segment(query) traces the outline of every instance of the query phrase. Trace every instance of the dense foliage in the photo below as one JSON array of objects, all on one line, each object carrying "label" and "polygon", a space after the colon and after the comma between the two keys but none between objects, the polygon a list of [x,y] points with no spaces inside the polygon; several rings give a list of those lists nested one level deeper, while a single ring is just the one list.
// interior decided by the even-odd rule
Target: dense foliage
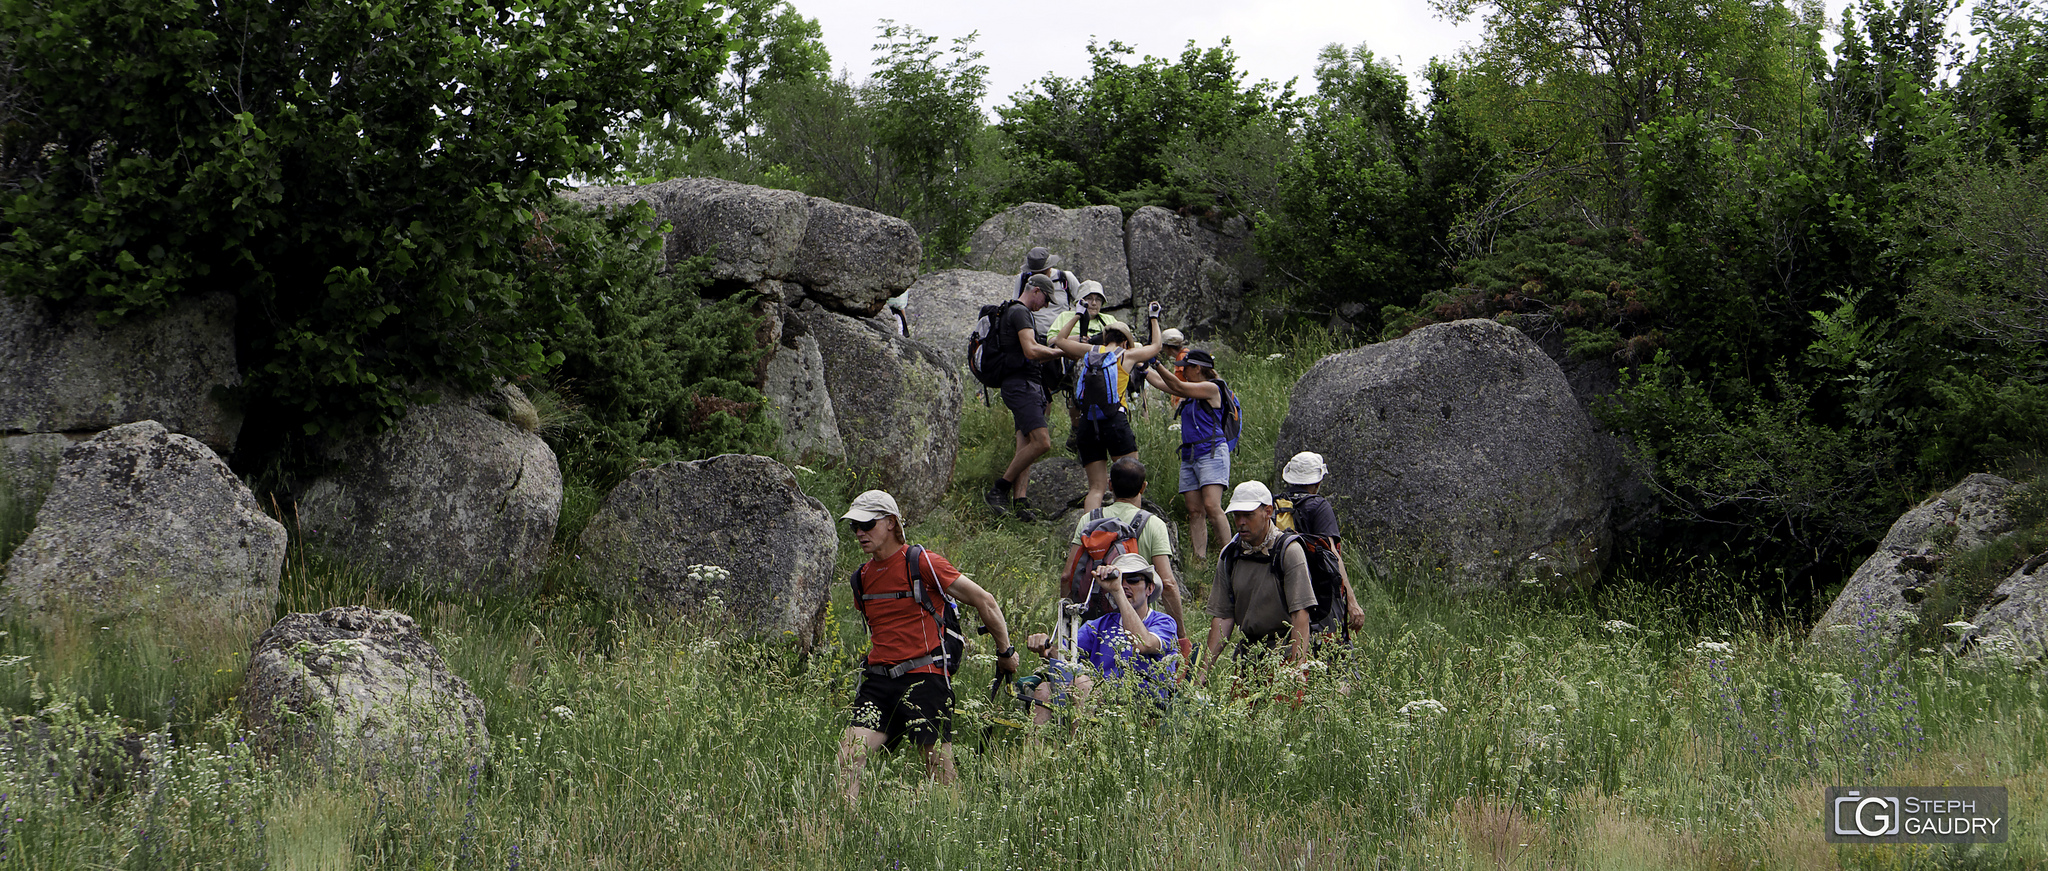
[{"label": "dense foliage", "polygon": [[[288,420],[307,431],[389,422],[422,382],[471,387],[537,373],[563,358],[550,333],[581,291],[536,252],[536,208],[566,176],[605,172],[623,158],[616,132],[627,119],[691,104],[708,86],[726,51],[715,10],[696,0],[608,6],[575,0],[378,0],[371,2],[225,0],[204,4],[171,0],[6,1],[0,4],[0,92],[6,95],[0,126],[0,279],[9,290],[92,307],[104,321],[160,309],[182,296],[220,289],[240,299],[241,398],[253,421]],[[550,260],[589,258],[594,248],[550,248]]]}]

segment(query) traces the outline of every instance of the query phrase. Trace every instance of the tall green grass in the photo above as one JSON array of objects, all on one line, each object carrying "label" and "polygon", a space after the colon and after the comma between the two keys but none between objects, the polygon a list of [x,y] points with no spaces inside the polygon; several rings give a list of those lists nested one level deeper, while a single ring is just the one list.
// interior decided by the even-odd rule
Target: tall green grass
[{"label": "tall green grass", "polygon": [[[555,868],[1993,868],[2048,868],[2048,684],[2038,663],[1976,662],[1913,649],[1812,647],[1799,623],[1729,591],[1743,587],[1705,563],[1685,578],[1620,578],[1598,588],[1447,600],[1408,574],[1373,575],[1352,551],[1367,627],[1300,680],[1265,665],[1226,663],[1207,688],[1182,693],[1167,714],[1109,696],[1056,724],[1026,733],[993,723],[1015,703],[988,697],[994,663],[983,640],[957,681],[960,783],[930,786],[915,754],[877,757],[860,803],[841,802],[833,759],[866,641],[843,587],[835,589],[824,643],[809,653],[733,635],[718,615],[660,626],[582,593],[571,563],[538,599],[417,599],[379,593],[344,566],[294,558],[284,596],[290,611],[362,603],[407,610],[485,700],[494,744],[488,765],[434,776],[369,778],[344,766],[253,756],[239,735],[231,686],[170,668],[136,636],[84,634],[70,645],[9,634],[0,679],[6,709],[54,724],[43,740],[17,729],[0,747],[0,863],[18,867]],[[994,591],[1017,633],[1044,628],[1067,528],[988,517],[977,493],[1010,450],[1007,414],[969,403],[956,482],[937,511],[912,519],[911,533]],[[2008,786],[2015,837],[2006,845],[1903,848],[1837,847],[1821,842],[1824,788],[1860,784]],[[1236,478],[1266,477],[1286,390],[1321,348],[1226,356],[1249,423]],[[105,736],[133,733],[152,744],[147,776],[111,782]],[[1174,441],[1158,414],[1138,427],[1156,481],[1171,481]],[[836,513],[864,480],[822,467],[798,478]],[[842,576],[861,559],[848,540],[839,552]]]}]

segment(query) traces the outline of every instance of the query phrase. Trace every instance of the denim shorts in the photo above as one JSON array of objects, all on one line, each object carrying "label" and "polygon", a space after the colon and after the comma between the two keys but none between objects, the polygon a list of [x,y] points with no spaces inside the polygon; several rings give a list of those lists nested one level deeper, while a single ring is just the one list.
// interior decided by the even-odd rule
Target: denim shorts
[{"label": "denim shorts", "polygon": [[1189,461],[1181,461],[1179,491],[1184,493],[1198,490],[1207,485],[1214,484],[1228,488],[1230,481],[1231,452],[1227,444],[1220,443],[1206,454]]}]

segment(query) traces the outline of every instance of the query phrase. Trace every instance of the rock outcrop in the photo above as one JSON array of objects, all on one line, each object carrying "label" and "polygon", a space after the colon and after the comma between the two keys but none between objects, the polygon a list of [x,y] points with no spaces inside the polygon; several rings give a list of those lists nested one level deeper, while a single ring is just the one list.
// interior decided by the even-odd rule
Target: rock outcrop
[{"label": "rock outcrop", "polygon": [[1944,554],[1985,544],[2012,530],[2015,522],[2004,507],[2016,484],[1994,475],[1974,474],[1950,489],[1923,502],[1895,520],[1875,552],[1857,570],[1812,630],[1811,639],[1820,643],[1843,637],[1894,639],[1920,620],[1923,591],[1935,582]]},{"label": "rock outcrop", "polygon": [[1179,215],[1159,207],[1147,206],[1136,211],[1129,220],[1126,232],[1132,295],[1139,305],[1156,299],[1162,303],[1162,324],[1172,324],[1191,335],[1207,335],[1235,323],[1243,314],[1244,278],[1233,264],[1249,258],[1250,232],[1243,219],[1233,219],[1218,227],[1211,227],[1193,217]]},{"label": "rock outcrop", "polygon": [[778,317],[778,342],[766,364],[761,388],[768,401],[765,411],[778,425],[779,433],[776,448],[778,455],[806,460],[821,458],[843,461],[847,455],[846,445],[840,435],[838,418],[827,387],[826,366],[818,340],[799,319]]},{"label": "rock outcrop", "polygon": [[1000,303],[1014,297],[1015,275],[967,269],[952,269],[923,275],[909,288],[909,314],[911,337],[944,354],[954,365],[964,366],[966,338],[976,322],[981,306]]},{"label": "rock outcrop", "polygon": [[98,619],[169,616],[232,625],[267,623],[275,606],[286,543],[284,526],[261,511],[253,495],[211,449],[191,437],[172,433],[153,420],[117,426],[69,448],[41,507],[35,528],[7,562],[4,585],[7,610],[32,614],[73,611]]},{"label": "rock outcrop", "polygon": [[1967,653],[1978,655],[1999,654],[2018,659],[2048,657],[2048,552],[2031,557],[1997,586],[1992,593],[1992,603],[1969,621],[1976,626],[1960,639]]},{"label": "rock outcrop", "polygon": [[236,363],[234,329],[236,307],[233,297],[223,292],[181,299],[162,315],[130,318],[114,326],[100,326],[88,312],[29,297],[0,296],[0,418],[0,435],[47,433],[90,434],[123,424],[154,420],[170,431],[190,436],[225,454],[233,451],[243,421],[220,400],[224,391],[241,383]]},{"label": "rock outcrop", "polygon": [[865,485],[889,491],[914,518],[936,508],[951,477],[958,451],[962,395],[962,371],[944,356],[920,342],[885,332],[872,323],[813,308],[790,315],[786,320],[801,321],[810,335],[815,336],[823,361],[826,384],[849,465],[863,474]]},{"label": "rock outcrop", "polygon": [[300,534],[310,547],[327,550],[372,573],[385,589],[414,588],[522,592],[544,564],[560,512],[563,480],[553,452],[540,437],[513,422],[525,397],[509,386],[495,393],[412,407],[406,417],[380,435],[333,447],[334,472],[313,482],[297,499]]},{"label": "rock outcrop", "polygon": [[1611,470],[1598,463],[1597,430],[1579,406],[1556,365],[1522,333],[1485,319],[1429,326],[1401,339],[1332,354],[1315,364],[1295,385],[1276,445],[1273,471],[1302,449],[1323,453],[1330,471],[1322,492],[1333,497],[1348,539],[1444,570],[1448,590],[1500,589],[1520,582],[1581,577],[1598,571],[1609,540]]},{"label": "rock outcrop", "polygon": [[422,635],[412,617],[399,612],[349,605],[314,614],[290,613],[261,635],[253,645],[241,699],[248,722],[266,748],[311,753],[333,759],[337,765],[365,765],[373,774],[395,767],[402,771],[464,770],[488,759],[489,741],[483,703],[464,680],[451,673],[437,649]]},{"label": "rock outcrop", "polygon": [[1108,308],[1128,307],[1132,297],[1131,270],[1126,253],[1123,211],[1116,206],[1092,206],[1068,210],[1045,203],[1023,203],[985,220],[970,237],[968,265],[974,269],[1016,276],[1030,248],[1042,246],[1062,258],[1057,268],[1073,272],[1082,279],[1102,282]]},{"label": "rock outcrop", "polygon": [[671,463],[635,472],[609,494],[581,537],[581,555],[599,589],[661,617],[711,619],[768,638],[792,637],[805,649],[818,642],[834,576],[838,543],[834,519],[819,501],[804,494],[791,470],[763,456],[724,455],[700,461]]},{"label": "rock outcrop", "polygon": [[709,254],[714,278],[732,290],[748,290],[786,304],[801,296],[841,313],[870,318],[916,279],[922,243],[907,221],[793,191],[771,189],[717,179],[688,178],[635,186],[589,187],[565,194],[563,199],[591,208],[613,208],[646,201],[660,220],[672,224],[664,245],[669,262]]}]

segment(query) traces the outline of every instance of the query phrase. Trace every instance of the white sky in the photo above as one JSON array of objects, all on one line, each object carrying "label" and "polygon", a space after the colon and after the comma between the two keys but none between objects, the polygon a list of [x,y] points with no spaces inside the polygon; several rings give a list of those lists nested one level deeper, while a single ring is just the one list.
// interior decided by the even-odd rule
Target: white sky
[{"label": "white sky", "polygon": [[[1086,48],[1092,34],[1105,44],[1114,38],[1134,47],[1138,54],[1176,59],[1190,38],[1201,48],[1214,47],[1227,35],[1249,83],[1264,78],[1280,83],[1297,76],[1296,93],[1313,93],[1315,56],[1321,47],[1334,41],[1350,47],[1362,42],[1379,58],[1390,61],[1409,78],[1412,89],[1422,85],[1422,72],[1431,57],[1452,58],[1464,44],[1477,42],[1482,31],[1477,17],[1457,27],[1437,17],[1427,0],[1102,0],[1041,0],[1000,4],[955,0],[791,0],[801,14],[819,21],[836,72],[846,68],[857,83],[871,74],[878,21],[887,17],[937,37],[949,48],[952,39],[979,31],[975,43],[989,69],[986,109],[1010,103],[1010,96],[1050,72],[1073,80],[1089,72]],[[1835,24],[1848,0],[1824,0]],[[1967,26],[1966,11],[1951,21]],[[1831,48],[1837,39],[1829,35],[1824,43]]]}]

